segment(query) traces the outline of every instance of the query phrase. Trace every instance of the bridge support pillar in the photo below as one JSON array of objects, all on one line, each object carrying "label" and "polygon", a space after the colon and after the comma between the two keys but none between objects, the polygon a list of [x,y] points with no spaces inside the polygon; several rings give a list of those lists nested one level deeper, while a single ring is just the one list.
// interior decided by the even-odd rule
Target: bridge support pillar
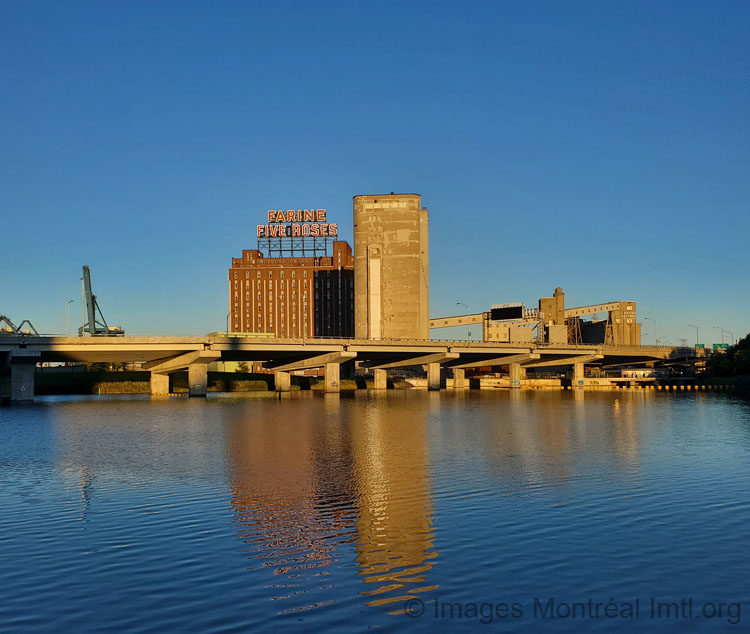
[{"label": "bridge support pillar", "polygon": [[379,390],[383,390],[387,389],[387,370],[383,369],[375,369],[373,372],[373,389]]},{"label": "bridge support pillar", "polygon": [[517,389],[521,387],[521,381],[525,376],[525,369],[518,363],[511,363],[509,366],[509,372],[511,384],[511,388]]},{"label": "bridge support pillar", "polygon": [[331,363],[326,363],[324,367],[324,389],[326,393],[338,393],[340,390],[340,363],[335,362]]},{"label": "bridge support pillar", "polygon": [[428,390],[440,390],[441,386],[440,377],[440,373],[441,367],[440,363],[428,363],[427,366],[427,382]]},{"label": "bridge support pillar", "polygon": [[290,391],[290,374],[287,372],[278,371],[274,373],[274,384],[276,392],[286,392]]},{"label": "bridge support pillar", "polygon": [[205,397],[207,392],[207,363],[193,363],[188,366],[189,397]]},{"label": "bridge support pillar", "polygon": [[150,391],[151,395],[164,395],[169,394],[170,389],[169,382],[169,374],[162,374],[151,372],[150,383]]},{"label": "bridge support pillar", "polygon": [[573,363],[573,387],[583,387],[581,382],[579,385],[579,381],[582,382],[584,378],[584,363]]},{"label": "bridge support pillar", "polygon": [[465,389],[466,385],[465,370],[457,368],[453,370],[453,389]]},{"label": "bridge support pillar", "polygon": [[33,401],[34,397],[34,381],[35,363],[15,363],[11,362],[10,401],[15,402]]}]

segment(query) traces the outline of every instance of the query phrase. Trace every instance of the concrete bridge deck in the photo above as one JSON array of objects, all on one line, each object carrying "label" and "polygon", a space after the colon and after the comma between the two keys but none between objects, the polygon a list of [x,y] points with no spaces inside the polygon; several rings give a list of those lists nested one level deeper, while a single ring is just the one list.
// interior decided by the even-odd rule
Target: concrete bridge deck
[{"label": "concrete bridge deck", "polygon": [[339,392],[340,364],[356,359],[361,366],[374,370],[376,389],[385,388],[388,369],[418,365],[426,367],[429,389],[440,389],[440,367],[452,369],[455,388],[466,387],[465,368],[509,365],[512,384],[517,387],[527,368],[573,365],[575,377],[583,378],[584,364],[610,365],[639,363],[687,357],[693,350],[668,347],[635,346],[557,345],[428,340],[296,339],[265,338],[211,334],[203,336],[125,337],[68,337],[0,336],[0,368],[11,369],[11,401],[33,399],[33,379],[35,364],[43,362],[140,362],[151,374],[152,393],[168,393],[169,373],[188,369],[190,396],[206,395],[207,364],[213,361],[259,361],[275,372],[277,389],[284,390],[289,388],[289,371],[320,367],[325,368],[325,389],[330,392]]}]

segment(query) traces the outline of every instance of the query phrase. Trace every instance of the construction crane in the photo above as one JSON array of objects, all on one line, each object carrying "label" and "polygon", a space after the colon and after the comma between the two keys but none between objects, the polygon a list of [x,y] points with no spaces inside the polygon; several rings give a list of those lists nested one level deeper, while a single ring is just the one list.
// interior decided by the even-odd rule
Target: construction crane
[{"label": "construction crane", "polygon": [[[78,330],[79,337],[87,333],[92,336],[121,336],[126,333],[120,326],[108,326],[99,306],[96,297],[92,291],[91,279],[89,266],[83,264],[82,290],[83,300],[88,321],[81,326]],[[100,319],[99,321],[96,316],[97,311]]]}]

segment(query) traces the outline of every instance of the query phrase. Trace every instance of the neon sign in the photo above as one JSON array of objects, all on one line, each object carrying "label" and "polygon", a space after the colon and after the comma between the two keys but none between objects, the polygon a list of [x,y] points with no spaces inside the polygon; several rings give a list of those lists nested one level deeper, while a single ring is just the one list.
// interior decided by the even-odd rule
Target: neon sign
[{"label": "neon sign", "polygon": [[338,237],[337,223],[328,223],[325,209],[305,210],[268,210],[267,224],[257,225],[257,235],[258,239],[267,238],[328,237]]}]

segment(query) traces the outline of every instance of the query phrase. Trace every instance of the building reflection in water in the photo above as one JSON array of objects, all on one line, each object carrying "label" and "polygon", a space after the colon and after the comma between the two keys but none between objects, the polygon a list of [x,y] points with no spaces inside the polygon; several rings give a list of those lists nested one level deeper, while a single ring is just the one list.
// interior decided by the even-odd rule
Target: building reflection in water
[{"label": "building reflection in water", "polygon": [[270,586],[271,599],[283,601],[278,610],[283,613],[306,610],[332,602],[334,579],[329,578],[332,567],[339,571],[347,566],[329,564],[354,556],[364,587],[365,605],[387,605],[435,588],[425,578],[434,558],[425,421],[419,407],[411,409],[397,399],[388,399],[372,393],[351,397],[302,395],[280,402],[255,403],[230,423],[228,431],[231,497],[237,529],[256,568],[271,568],[276,579]]},{"label": "building reflection in water", "polygon": [[400,603],[416,594],[428,592],[438,587],[428,583],[427,574],[434,562],[433,539],[426,423],[422,407],[410,409],[406,400],[400,403],[381,393],[374,393],[366,402],[365,416],[358,421],[352,439],[355,475],[359,500],[357,551],[361,574],[366,582],[374,586],[363,593],[372,598],[367,605]]},{"label": "building reflection in water", "polygon": [[604,459],[603,467],[612,473],[629,472],[638,467],[641,457],[640,417],[644,402],[654,395],[644,393],[625,393],[616,396],[608,392],[596,392],[574,391],[541,393],[517,391],[491,396],[508,403],[498,403],[496,424],[481,426],[484,435],[483,452],[495,471],[503,475],[504,482],[509,486],[525,481],[524,489],[530,491],[563,486],[576,479],[583,460]]}]

